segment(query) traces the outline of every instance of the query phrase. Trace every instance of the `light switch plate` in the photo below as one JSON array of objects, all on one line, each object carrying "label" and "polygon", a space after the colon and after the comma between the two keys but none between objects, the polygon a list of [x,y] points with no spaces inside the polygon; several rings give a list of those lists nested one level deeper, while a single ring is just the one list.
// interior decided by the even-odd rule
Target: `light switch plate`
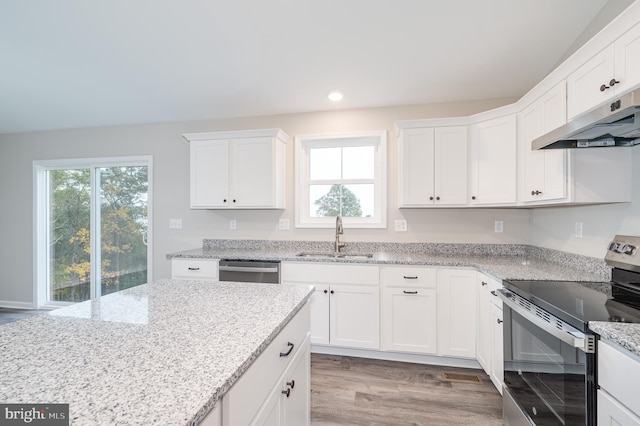
[{"label": "light switch plate", "polygon": [[405,220],[395,220],[395,231],[398,232],[406,232],[407,230],[407,221]]},{"label": "light switch plate", "polygon": [[169,224],[169,229],[182,229],[182,219],[170,219]]},{"label": "light switch plate", "polygon": [[496,220],[494,226],[494,232],[497,233],[502,233],[504,229],[504,222],[502,221]]},{"label": "light switch plate", "polygon": [[576,238],[583,238],[583,223],[581,222],[576,222],[575,225],[574,234]]},{"label": "light switch plate", "polygon": [[237,221],[235,219],[231,219],[229,222],[229,229],[232,230],[236,230],[237,228]]}]

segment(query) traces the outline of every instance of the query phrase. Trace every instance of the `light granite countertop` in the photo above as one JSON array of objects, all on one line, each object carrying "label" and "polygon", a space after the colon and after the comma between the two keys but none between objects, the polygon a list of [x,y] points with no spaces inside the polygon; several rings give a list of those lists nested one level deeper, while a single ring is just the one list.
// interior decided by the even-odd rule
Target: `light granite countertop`
[{"label": "light granite countertop", "polygon": [[[182,258],[241,259],[343,263],[368,263],[386,265],[420,265],[442,267],[463,267],[474,268],[497,279],[579,281],[587,283],[609,282],[611,278],[611,268],[601,259],[571,254],[559,251],[524,245],[498,244],[381,243],[348,243],[346,253],[371,253],[374,257],[366,259],[309,258],[295,255],[301,252],[332,252],[331,242],[244,240],[203,240],[203,247],[169,254],[167,258]],[[620,323],[594,322],[588,326],[603,338],[610,340],[640,355],[640,325]]]},{"label": "light granite countertop", "polygon": [[0,401],[4,403],[70,403],[71,425],[197,425],[310,297],[313,287],[302,285],[274,285],[197,281],[159,280],[133,288],[0,326]]}]

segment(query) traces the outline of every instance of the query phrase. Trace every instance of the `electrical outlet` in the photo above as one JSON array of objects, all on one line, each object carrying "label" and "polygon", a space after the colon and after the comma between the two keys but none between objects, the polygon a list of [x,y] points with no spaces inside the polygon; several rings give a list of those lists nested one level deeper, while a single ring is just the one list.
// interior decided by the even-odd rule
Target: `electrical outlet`
[{"label": "electrical outlet", "polygon": [[407,221],[405,220],[395,220],[395,231],[398,232],[406,232],[407,230]]},{"label": "electrical outlet", "polygon": [[575,225],[574,234],[576,238],[583,238],[583,222],[576,222]]},{"label": "electrical outlet", "polygon": [[494,232],[497,233],[502,233],[504,229],[504,225],[503,221],[496,220],[494,224]]},{"label": "electrical outlet", "polygon": [[279,222],[279,230],[289,230],[290,228],[290,224],[289,219],[280,219]]},{"label": "electrical outlet", "polygon": [[170,219],[169,224],[169,229],[182,229],[182,219]]},{"label": "electrical outlet", "polygon": [[229,229],[232,230],[236,230],[237,228],[237,221],[234,219],[233,219],[229,221]]}]

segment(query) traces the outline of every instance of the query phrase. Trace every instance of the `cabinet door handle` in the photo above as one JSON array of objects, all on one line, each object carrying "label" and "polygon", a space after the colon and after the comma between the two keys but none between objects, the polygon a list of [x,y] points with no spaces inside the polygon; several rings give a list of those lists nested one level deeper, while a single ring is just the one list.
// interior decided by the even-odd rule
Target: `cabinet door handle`
[{"label": "cabinet door handle", "polygon": [[609,84],[611,87],[615,86],[615,85],[620,83],[619,81],[614,78],[610,80]]},{"label": "cabinet door handle", "polygon": [[290,355],[293,350],[295,345],[291,342],[287,342],[287,344],[289,348],[287,352],[280,352],[280,357],[286,357]]},{"label": "cabinet door handle", "polygon": [[223,202],[226,203],[227,201],[227,199],[223,199]]},{"label": "cabinet door handle", "polygon": [[433,201],[434,199],[433,195],[432,197],[431,195],[429,198],[430,201]]},{"label": "cabinet door handle", "polygon": [[440,197],[438,196],[436,196],[436,200],[439,201],[440,199]]},{"label": "cabinet door handle", "polygon": [[481,284],[483,286],[487,286],[488,285],[487,282],[482,281]]},{"label": "cabinet door handle", "polygon": [[282,394],[286,395],[286,396],[288,399],[290,395],[290,391],[291,391],[288,387],[287,389],[282,391],[281,390]]},{"label": "cabinet door handle", "polygon": [[323,294],[327,294],[328,292],[328,291],[326,288],[323,292],[325,293]]},{"label": "cabinet door handle", "polygon": [[295,386],[295,380],[291,380],[290,382],[286,382],[286,385],[290,387],[292,390]]},{"label": "cabinet door handle", "polygon": [[418,279],[418,276],[403,276],[404,279],[412,279],[410,280]]},{"label": "cabinet door handle", "polygon": [[333,294],[334,294],[334,290],[331,290],[330,293]]},{"label": "cabinet door handle", "polygon": [[497,294],[495,290],[491,291],[491,293],[492,295],[497,297]]},{"label": "cabinet door handle", "polygon": [[604,84],[603,83],[600,87],[600,91],[603,92],[608,89],[610,88],[610,87]]},{"label": "cabinet door handle", "polygon": [[201,269],[198,267],[188,267],[188,270],[193,271],[197,271]]},{"label": "cabinet door handle", "polygon": [[403,293],[406,294],[418,294],[418,291],[409,291],[403,290]]},{"label": "cabinet door handle", "polygon": [[503,323],[503,320],[499,319],[497,319],[497,324],[499,324]]},{"label": "cabinet door handle", "polygon": [[236,199],[231,200],[234,202],[232,203],[236,203]]},{"label": "cabinet door handle", "polygon": [[472,200],[476,200],[476,196],[472,196],[471,198]]}]

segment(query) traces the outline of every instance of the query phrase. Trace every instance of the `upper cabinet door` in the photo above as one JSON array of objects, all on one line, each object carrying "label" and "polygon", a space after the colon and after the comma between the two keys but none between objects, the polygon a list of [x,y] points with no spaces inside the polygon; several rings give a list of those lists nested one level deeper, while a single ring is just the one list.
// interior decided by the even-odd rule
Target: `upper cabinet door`
[{"label": "upper cabinet door", "polygon": [[233,206],[245,208],[269,208],[275,205],[275,194],[276,190],[274,177],[276,164],[274,152],[275,146],[271,138],[246,138],[232,140],[231,173],[231,184],[230,184]]},{"label": "upper cabinet door", "polygon": [[468,163],[467,144],[467,126],[453,126],[447,127],[412,129],[403,130],[400,135],[400,173],[399,188],[400,198],[399,203],[400,207],[421,207],[463,205],[467,205],[467,167]]},{"label": "upper cabinet door", "polygon": [[199,209],[217,207],[223,208],[227,206],[229,197],[228,189],[229,183],[229,146],[226,140],[202,140],[191,142],[190,149],[190,207],[193,209]]},{"label": "upper cabinet door", "polygon": [[406,207],[432,205],[435,199],[434,188],[434,159],[435,135],[433,127],[423,129],[413,129],[403,130],[400,137],[400,192],[399,206]]},{"label": "upper cabinet door", "polygon": [[284,208],[285,194],[286,140],[288,136],[278,129],[263,129],[265,130],[195,133],[182,135],[190,142],[190,186],[191,208],[212,209],[240,208],[245,209],[275,209]]},{"label": "upper cabinet door", "polygon": [[467,205],[468,176],[468,147],[467,134],[468,130],[466,126],[435,128],[435,161],[434,165],[435,173],[434,191],[436,204],[443,205]]},{"label": "upper cabinet door", "polygon": [[567,150],[531,150],[531,143],[534,139],[566,123],[566,94],[565,83],[562,82],[544,95],[521,114],[520,127],[520,144],[522,159],[522,178],[521,197],[524,202],[536,202],[563,199],[567,197]]},{"label": "upper cabinet door", "polygon": [[640,23],[632,28],[618,39],[614,44],[615,54],[615,76],[619,82],[615,87],[618,94],[631,89],[640,84]]},{"label": "upper cabinet door", "polygon": [[609,84],[610,80],[614,77],[614,47],[611,45],[598,54],[571,74],[569,76],[567,80],[568,103],[567,108],[567,114],[569,119],[589,110],[607,100],[612,94]]},{"label": "upper cabinet door", "polygon": [[515,203],[517,194],[516,157],[517,138],[516,131],[516,115],[511,115],[487,121],[473,125],[471,145],[471,204],[478,205]]}]

